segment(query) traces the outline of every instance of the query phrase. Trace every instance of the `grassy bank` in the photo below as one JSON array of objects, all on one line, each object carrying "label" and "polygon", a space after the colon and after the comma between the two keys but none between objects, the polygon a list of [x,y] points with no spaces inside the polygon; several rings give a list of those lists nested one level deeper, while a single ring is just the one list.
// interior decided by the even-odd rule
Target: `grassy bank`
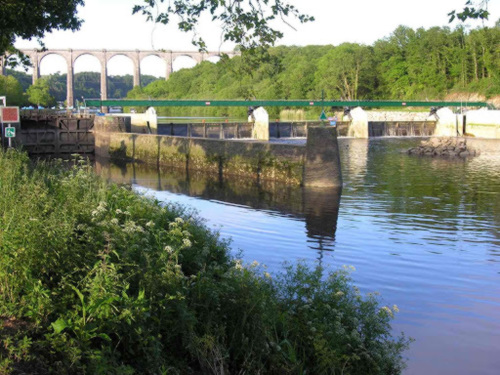
[{"label": "grassy bank", "polygon": [[0,151],[0,373],[61,374],[384,374],[399,374],[404,364],[401,356],[409,342],[403,337],[392,337],[390,323],[394,309],[382,307],[374,296],[361,297],[344,270],[328,275],[321,269],[310,270],[303,265],[286,267],[280,275],[271,276],[259,265],[243,265],[231,255],[227,245],[182,207],[158,202],[135,193],[128,188],[106,183],[94,174],[92,168],[84,165],[66,168],[52,164],[40,163],[34,166],[25,155],[16,151],[5,153]]}]

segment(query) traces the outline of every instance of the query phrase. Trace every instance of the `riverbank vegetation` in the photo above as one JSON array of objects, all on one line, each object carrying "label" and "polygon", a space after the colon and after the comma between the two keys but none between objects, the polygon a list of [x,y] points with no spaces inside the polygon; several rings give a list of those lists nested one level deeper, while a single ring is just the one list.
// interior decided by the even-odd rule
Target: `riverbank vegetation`
[{"label": "riverbank vegetation", "polygon": [[375,295],[361,296],[343,269],[328,274],[320,268],[310,269],[302,264],[286,267],[282,273],[270,276],[265,268],[256,264],[246,265],[231,255],[227,244],[210,231],[189,211],[172,203],[161,204],[153,199],[134,193],[130,188],[107,183],[94,174],[92,168],[81,162],[72,167],[60,162],[33,164],[25,154],[16,151],[0,152],[0,373],[185,374],[264,374],[399,374],[404,366],[402,355],[409,342],[405,337],[392,337],[390,323],[396,309],[381,305]]}]

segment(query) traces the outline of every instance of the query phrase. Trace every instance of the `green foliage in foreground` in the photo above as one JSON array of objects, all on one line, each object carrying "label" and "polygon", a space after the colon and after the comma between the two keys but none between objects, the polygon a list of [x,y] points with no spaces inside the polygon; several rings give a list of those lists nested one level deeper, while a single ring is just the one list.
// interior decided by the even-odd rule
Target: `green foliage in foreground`
[{"label": "green foliage in foreground", "polygon": [[271,277],[263,268],[254,265],[244,266],[230,255],[228,246],[187,211],[172,204],[163,205],[152,199],[136,194],[128,188],[108,184],[95,175],[91,167],[38,163],[34,167],[24,153],[10,151],[0,153],[0,373],[185,374],[399,374],[404,364],[401,355],[410,342],[403,337],[392,338],[389,325],[394,312],[386,306],[381,308],[375,296],[361,297],[344,270],[335,272],[326,277],[321,269],[311,270],[302,264],[287,267],[280,276]]}]

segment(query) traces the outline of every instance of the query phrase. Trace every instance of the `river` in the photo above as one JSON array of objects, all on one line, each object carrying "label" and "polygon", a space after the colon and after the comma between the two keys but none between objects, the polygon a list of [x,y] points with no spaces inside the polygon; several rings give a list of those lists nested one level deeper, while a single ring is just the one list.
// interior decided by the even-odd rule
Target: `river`
[{"label": "river", "polygon": [[170,169],[158,169],[140,165],[113,166],[98,160],[97,169],[102,175],[115,181],[131,183],[137,191],[153,195],[161,201],[172,201],[194,208],[210,227],[220,231],[223,238],[232,238],[231,247],[237,253],[240,249],[246,262],[256,261],[266,264],[272,272],[280,272],[282,262],[302,259],[312,264],[316,262],[333,269],[346,265],[354,265],[353,280],[362,292],[381,292],[382,304],[397,305],[400,311],[393,322],[394,333],[402,332],[415,339],[406,355],[409,359],[406,374],[474,374],[495,375],[499,373],[500,363],[500,155],[484,155],[468,160],[458,160],[412,157],[400,152],[417,143],[416,139],[379,138],[369,140],[341,139],[344,185],[343,192],[306,190],[263,181],[258,185],[253,181],[236,178],[220,181],[216,176]]}]

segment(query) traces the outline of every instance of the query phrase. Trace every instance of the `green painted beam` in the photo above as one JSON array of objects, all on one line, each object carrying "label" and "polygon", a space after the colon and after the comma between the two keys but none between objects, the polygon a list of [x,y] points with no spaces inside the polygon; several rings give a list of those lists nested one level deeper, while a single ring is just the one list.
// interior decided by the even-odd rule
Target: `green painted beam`
[{"label": "green painted beam", "polygon": [[106,100],[88,99],[85,102],[86,106],[95,106],[93,107],[106,106],[137,107],[147,107],[151,106],[158,107],[244,107],[252,106],[277,107],[355,107],[359,106],[364,107],[460,107],[464,106],[469,107],[489,107],[488,103],[482,102],[427,101],[372,101],[362,100],[358,101],[302,100],[254,100],[250,101],[240,100],[151,100],[129,99],[110,99]]}]

